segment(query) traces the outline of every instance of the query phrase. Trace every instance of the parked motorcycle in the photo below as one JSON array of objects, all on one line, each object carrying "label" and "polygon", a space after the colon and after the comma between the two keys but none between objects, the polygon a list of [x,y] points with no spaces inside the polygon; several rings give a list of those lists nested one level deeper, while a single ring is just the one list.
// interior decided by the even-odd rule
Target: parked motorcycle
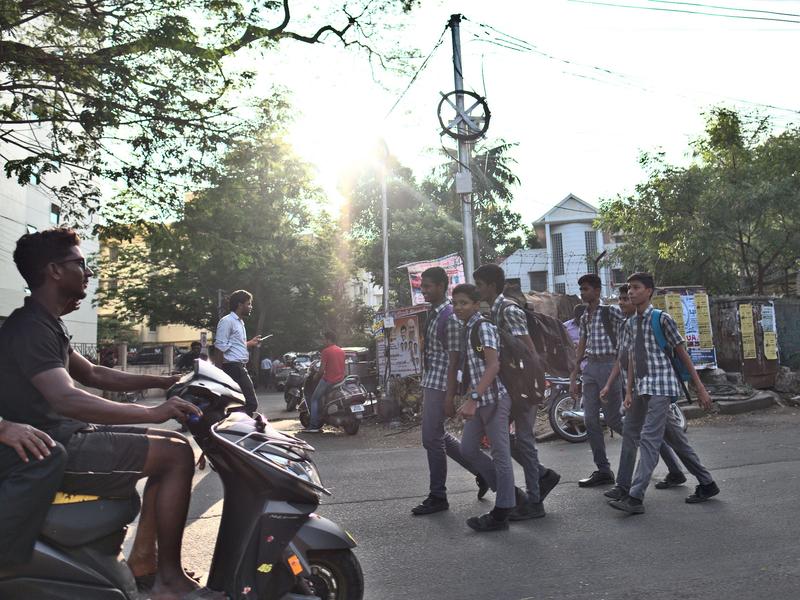
[{"label": "parked motorcycle", "polygon": [[[198,405],[204,414],[189,421],[188,427],[223,483],[225,493],[222,516],[207,585],[238,600],[363,600],[363,574],[352,549],[356,546],[352,537],[333,522],[315,514],[322,493],[329,496],[309,455],[314,449],[306,442],[276,431],[256,413],[255,418],[228,409],[245,405],[239,386],[222,371],[205,361],[195,361],[195,368],[167,392]],[[138,494],[129,498],[115,499],[86,496],[51,508],[31,561],[24,565],[0,570],[0,598],[34,598],[38,600],[139,600],[133,575],[120,555],[127,525],[136,518],[140,505]]]},{"label": "parked motorcycle", "polygon": [[286,405],[286,410],[290,412],[296,410],[304,398],[304,385],[307,375],[308,370],[303,366],[297,366],[292,368],[286,381],[285,386],[284,397]]},{"label": "parked motorcycle", "polygon": [[[580,397],[576,400],[569,394],[570,378],[563,378],[547,376],[545,379],[548,386],[545,395],[545,400],[539,405],[539,417],[543,418],[545,414],[553,430],[560,438],[573,443],[585,442],[589,437],[584,422],[584,411]],[[678,420],[682,429],[686,432],[688,425],[685,416],[677,403],[671,403],[670,409]],[[606,424],[602,407],[601,407],[600,416],[600,423],[604,428]]]},{"label": "parked motorcycle", "polygon": [[[327,424],[343,428],[348,435],[354,435],[358,432],[365,410],[364,406],[368,393],[356,375],[346,376],[343,381],[335,385],[321,400],[320,417],[321,425]],[[299,419],[304,428],[310,425],[310,414],[308,404],[321,377],[320,368],[321,364],[318,360],[313,362],[309,368],[304,387],[304,397],[299,404]]]}]

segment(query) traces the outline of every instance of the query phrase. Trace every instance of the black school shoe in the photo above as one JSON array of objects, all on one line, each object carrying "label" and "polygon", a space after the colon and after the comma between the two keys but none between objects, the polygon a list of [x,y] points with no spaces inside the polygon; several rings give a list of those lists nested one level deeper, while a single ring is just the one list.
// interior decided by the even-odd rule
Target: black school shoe
[{"label": "black school shoe", "polygon": [[656,483],[654,487],[657,489],[661,490],[679,486],[685,483],[687,480],[683,473],[668,473],[663,480]]},{"label": "black school shoe", "polygon": [[559,482],[561,478],[560,474],[551,469],[547,468],[545,472],[539,479],[540,500],[544,501],[547,496],[556,486]]},{"label": "black school shoe", "polygon": [[516,506],[509,515],[508,520],[511,521],[520,521],[543,517],[546,515],[542,501],[534,503],[526,500],[526,501]]},{"label": "black school shoe", "polygon": [[490,512],[477,517],[472,517],[467,520],[467,525],[472,529],[478,532],[482,532],[503,530],[507,530],[509,526],[507,520],[499,521],[494,518]]},{"label": "black school shoe", "polygon": [[686,498],[685,502],[691,504],[704,502],[720,493],[720,490],[715,482],[704,485],[697,485],[693,494]]},{"label": "black school shoe", "polygon": [[642,500],[626,495],[623,499],[610,501],[609,504],[612,508],[626,512],[630,514],[643,514],[645,510]]},{"label": "black school shoe", "polygon": [[449,509],[449,503],[446,498],[443,498],[430,495],[421,503],[410,510],[413,515],[419,516],[431,514]]},{"label": "black school shoe", "polygon": [[621,500],[628,495],[628,490],[616,484],[613,488],[605,492],[604,491],[604,496],[614,501]]},{"label": "black school shoe", "polygon": [[609,472],[594,471],[589,477],[578,481],[579,487],[593,487],[601,485],[609,485],[615,483],[615,478],[613,473]]}]

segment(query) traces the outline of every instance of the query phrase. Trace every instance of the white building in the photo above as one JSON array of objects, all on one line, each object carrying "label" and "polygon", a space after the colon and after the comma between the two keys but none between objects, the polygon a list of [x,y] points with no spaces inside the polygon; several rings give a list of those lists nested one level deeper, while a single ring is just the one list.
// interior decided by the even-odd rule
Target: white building
[{"label": "white building", "polygon": [[[18,238],[27,233],[46,229],[61,223],[61,212],[58,202],[42,187],[33,185],[21,186],[14,180],[0,175],[0,324],[13,310],[22,305],[29,291],[24,280],[18,272],[13,261],[13,254]],[[73,346],[83,354],[94,355],[97,341],[97,313],[93,303],[98,280],[92,278],[86,296],[78,310],[64,317],[64,321],[71,333]],[[82,238],[81,247],[87,257],[97,252],[98,247],[97,240]]]},{"label": "white building", "polygon": [[[610,251],[616,246],[610,236],[594,229],[594,222],[598,215],[597,208],[573,195],[569,194],[533,224],[542,248],[518,250],[501,262],[500,266],[505,270],[507,280],[519,283],[523,291],[543,291],[579,295],[577,280],[582,275],[595,272],[595,258],[605,250]],[[614,288],[625,281],[621,270],[601,267],[599,274],[603,282],[603,295],[607,297],[615,295]]]},{"label": "white building", "polygon": [[372,284],[372,275],[364,270],[360,270],[350,281],[347,287],[347,292],[350,299],[354,301],[359,300],[366,306],[377,310],[382,308],[383,302],[383,291],[382,286]]}]

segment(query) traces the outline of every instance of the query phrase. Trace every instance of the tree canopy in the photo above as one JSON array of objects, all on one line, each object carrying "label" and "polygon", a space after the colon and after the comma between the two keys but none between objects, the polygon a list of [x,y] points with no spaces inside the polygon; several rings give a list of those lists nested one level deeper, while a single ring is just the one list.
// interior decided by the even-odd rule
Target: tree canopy
[{"label": "tree canopy", "polygon": [[169,224],[141,221],[127,227],[127,242],[119,237],[125,230],[117,226],[105,242],[116,249],[102,260],[101,267],[106,283],[97,293],[104,306],[112,307],[121,321],[136,322],[146,319],[152,324],[182,323],[214,331],[218,317],[218,296],[243,288],[254,294],[254,308],[249,328],[251,334],[275,333],[272,349],[306,349],[317,345],[323,328],[335,328],[344,340],[361,334],[370,316],[344,296],[339,229],[320,208],[321,193],[311,183],[308,167],[295,156],[283,139],[283,118],[276,108],[280,104],[274,99],[261,107],[261,118],[248,127],[246,134],[231,148],[210,178],[211,186],[199,191],[186,201],[182,219]]},{"label": "tree canopy", "polygon": [[645,269],[652,271],[662,285],[701,284],[716,293],[764,293],[771,279],[782,279],[787,270],[797,270],[800,257],[800,128],[794,127],[776,135],[771,133],[769,120],[741,114],[725,108],[716,108],[708,114],[705,133],[693,145],[693,162],[683,167],[668,164],[661,155],[643,155],[641,161],[649,171],[648,179],[637,186],[634,194],[605,201],[601,204],[599,224],[607,232],[624,234],[626,243],[613,252],[611,261],[620,261],[628,270]]},{"label": "tree canopy", "polygon": [[[235,113],[236,93],[251,82],[253,73],[237,68],[230,58],[246,49],[271,50],[284,40],[313,44],[334,41],[360,49],[385,67],[396,65],[402,53],[377,31],[385,27],[387,11],[410,10],[416,0],[368,0],[334,12],[318,9],[297,19],[290,0],[33,0],[0,0],[0,145],[6,176],[16,178],[21,184],[34,183],[50,186],[68,212],[96,211],[100,198],[97,182],[101,179],[119,182],[126,190],[121,202],[109,208],[109,214],[133,206],[170,214],[181,207],[183,185],[206,180],[208,169],[243,128]],[[48,175],[59,171],[67,183],[56,185]]]}]

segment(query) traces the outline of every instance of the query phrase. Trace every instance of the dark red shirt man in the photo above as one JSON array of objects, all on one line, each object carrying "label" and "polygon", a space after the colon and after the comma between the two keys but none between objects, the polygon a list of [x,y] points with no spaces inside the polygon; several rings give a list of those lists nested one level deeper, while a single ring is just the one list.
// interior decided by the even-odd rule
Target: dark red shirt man
[{"label": "dark red shirt man", "polygon": [[323,374],[323,380],[330,384],[334,384],[338,383],[344,379],[346,373],[345,368],[345,353],[343,349],[327,339],[329,343],[321,352],[321,367]]}]

